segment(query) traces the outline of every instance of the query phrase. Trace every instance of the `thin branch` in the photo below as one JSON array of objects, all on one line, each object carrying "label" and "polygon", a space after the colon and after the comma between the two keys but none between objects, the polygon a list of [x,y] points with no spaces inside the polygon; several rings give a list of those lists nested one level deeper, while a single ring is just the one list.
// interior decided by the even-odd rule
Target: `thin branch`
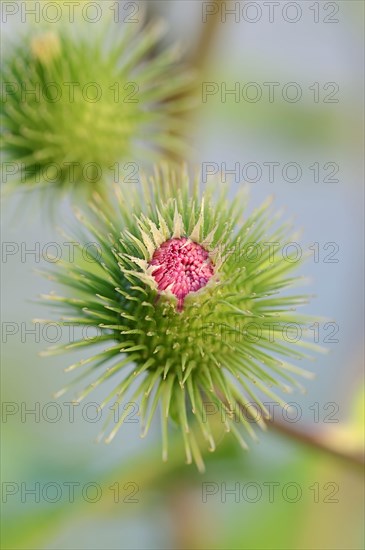
[{"label": "thin branch", "polygon": [[[352,453],[341,450],[335,446],[331,445],[327,438],[323,438],[320,434],[315,434],[296,429],[292,424],[286,424],[272,419],[264,420],[270,429],[291,439],[326,454],[353,464],[363,468],[365,463],[364,454],[360,452],[356,453]],[[255,422],[255,419],[252,412],[245,406],[245,404],[237,400],[236,403],[247,418]]]},{"label": "thin branch", "polygon": [[[202,28],[196,49],[191,55],[188,61],[190,65],[200,70],[204,68],[208,59],[218,31],[221,20],[220,17],[220,8],[210,15],[206,22],[202,22]],[[224,0],[218,0],[217,4],[222,2]]]},{"label": "thin branch", "polygon": [[278,433],[307,446],[324,453],[351,463],[359,467],[364,467],[365,462],[363,453],[350,453],[333,446],[326,440],[322,439],[320,435],[310,433],[295,429],[290,424],[290,426],[281,422],[270,420],[268,423],[269,428]]}]

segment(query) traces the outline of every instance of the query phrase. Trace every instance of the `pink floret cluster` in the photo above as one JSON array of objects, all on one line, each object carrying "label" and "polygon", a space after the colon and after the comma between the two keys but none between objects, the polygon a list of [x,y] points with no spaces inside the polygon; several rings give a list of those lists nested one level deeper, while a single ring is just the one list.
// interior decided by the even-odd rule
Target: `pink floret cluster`
[{"label": "pink floret cluster", "polygon": [[149,265],[154,266],[153,276],[158,285],[158,290],[161,291],[168,289],[178,298],[178,311],[182,311],[185,297],[191,292],[195,292],[205,286],[214,273],[214,267],[210,259],[207,251],[200,245],[192,241],[185,237],[170,239],[161,245],[155,252]]}]

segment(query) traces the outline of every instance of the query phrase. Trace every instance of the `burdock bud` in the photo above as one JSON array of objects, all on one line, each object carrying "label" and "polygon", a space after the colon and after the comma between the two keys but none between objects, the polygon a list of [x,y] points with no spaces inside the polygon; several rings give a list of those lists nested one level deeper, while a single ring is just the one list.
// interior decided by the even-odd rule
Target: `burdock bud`
[{"label": "burdock bud", "polygon": [[[201,446],[204,440],[211,451],[215,448],[214,434],[206,410],[206,402],[224,413],[224,426],[246,447],[244,432],[255,437],[247,410],[252,400],[266,417],[270,417],[270,408],[265,401],[288,406],[279,394],[299,385],[295,375],[310,376],[308,372],[296,365],[296,361],[308,357],[307,352],[316,346],[305,339],[288,337],[288,327],[304,328],[310,318],[296,313],[296,307],[306,303],[309,297],[289,291],[300,279],[292,273],[299,264],[279,250],[295,239],[288,224],[279,224],[267,201],[250,215],[246,213],[246,195],[243,191],[230,202],[225,185],[216,180],[215,187],[201,185],[198,176],[192,181],[187,172],[160,167],[152,178],[142,181],[141,186],[116,185],[113,210],[101,197],[94,197],[90,214],[76,213],[86,232],[84,241],[97,243],[98,250],[93,263],[77,262],[57,266],[51,278],[69,288],[65,298],[52,293],[45,298],[65,310],[64,324],[97,328],[99,332],[96,338],[71,343],[65,349],[84,348],[86,358],[68,367],[69,371],[79,370],[86,376],[99,370],[99,377],[76,397],[79,402],[95,387],[112,378],[116,385],[102,403],[102,409],[113,402],[119,407],[131,390],[129,401],[138,400],[143,433],[146,434],[156,410],[160,407],[164,458],[168,455],[168,420],[182,429],[188,463],[193,459],[202,468]],[[106,438],[110,442],[124,421],[123,415]],[[92,344],[106,344],[105,350],[92,354]],[[55,347],[49,353],[63,351],[63,347]],[[275,254],[269,243],[276,243]],[[262,416],[257,423],[264,426]]]}]

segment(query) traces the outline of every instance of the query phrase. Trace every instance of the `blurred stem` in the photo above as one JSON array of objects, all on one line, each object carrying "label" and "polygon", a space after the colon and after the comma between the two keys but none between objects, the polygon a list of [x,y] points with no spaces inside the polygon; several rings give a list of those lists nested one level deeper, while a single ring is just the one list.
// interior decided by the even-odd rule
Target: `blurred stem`
[{"label": "blurred stem", "polygon": [[[206,22],[202,22],[200,35],[195,49],[185,60],[186,64],[200,75],[204,70],[210,55],[211,50],[215,40],[219,27],[221,21],[220,16],[220,9],[217,9],[214,13],[210,14]],[[180,116],[184,121],[185,125],[189,122],[193,131],[194,118],[196,109],[190,111],[181,113]],[[171,152],[167,153],[164,153],[170,161],[180,164],[186,162],[186,158],[182,158],[180,154]],[[147,9],[147,20],[152,20],[156,15],[156,11],[152,2]],[[192,92],[190,88],[173,98],[183,100],[189,97]],[[201,93],[201,84],[197,78],[196,86],[194,82],[194,94],[196,89],[197,96]],[[220,4],[225,0],[217,0],[214,4]],[[175,136],[175,131],[171,131],[171,135]],[[229,4],[229,0],[224,3]]]},{"label": "blurred stem", "polygon": [[[191,66],[202,71],[206,64],[216,37],[221,19],[221,13],[220,8],[209,16],[204,24],[202,21],[202,28],[199,40],[198,39],[197,47],[188,60]],[[214,4],[221,4],[223,0],[219,0]],[[227,4],[230,2],[224,2]]]},{"label": "blurred stem", "polygon": [[[266,421],[269,428],[280,434],[285,436],[297,442],[313,448],[326,454],[353,464],[362,468],[364,467],[364,455],[361,453],[350,453],[339,449],[338,446],[332,445],[328,437],[324,438],[320,434],[316,434],[297,429],[291,424],[280,422],[272,419]],[[245,416],[255,422],[255,419],[249,409],[241,402],[237,400],[237,404],[240,408]]]},{"label": "blurred stem", "polygon": [[328,440],[323,440],[320,435],[310,433],[295,429],[291,426],[285,424],[281,422],[271,420],[268,423],[269,427],[274,431],[300,443],[313,448],[318,451],[321,451],[326,454],[353,464],[359,467],[363,468],[364,464],[364,456],[360,453],[353,454],[340,450],[336,447],[331,445]]}]

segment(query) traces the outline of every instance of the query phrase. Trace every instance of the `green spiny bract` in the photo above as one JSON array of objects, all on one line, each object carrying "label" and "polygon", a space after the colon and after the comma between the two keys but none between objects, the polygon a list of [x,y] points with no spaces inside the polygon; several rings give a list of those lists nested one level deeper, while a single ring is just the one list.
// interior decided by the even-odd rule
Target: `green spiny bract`
[{"label": "green spiny bract", "polygon": [[[201,185],[198,176],[191,179],[185,169],[178,172],[162,166],[155,170],[154,177],[141,181],[141,186],[132,188],[119,185],[115,186],[114,212],[101,197],[94,196],[89,214],[75,213],[86,231],[79,245],[89,241],[99,243],[92,263],[65,263],[52,273],[51,279],[69,287],[68,298],[52,294],[42,297],[68,311],[61,321],[66,325],[94,326],[101,332],[92,340],[80,340],[65,347],[71,349],[82,347],[87,351],[93,343],[109,342],[107,348],[74,364],[65,370],[81,370],[86,376],[98,369],[101,375],[77,396],[80,402],[94,388],[113,376],[115,387],[102,403],[102,409],[115,400],[118,407],[134,388],[134,395],[129,400],[138,400],[143,429],[146,434],[157,406],[161,411],[164,460],[168,454],[168,419],[181,427],[188,463],[193,459],[203,468],[197,436],[197,429],[212,451],[215,447],[213,430],[206,413],[206,400],[225,413],[223,421],[226,431],[231,431],[246,449],[243,431],[255,437],[244,407],[254,400],[268,418],[269,414],[259,394],[286,407],[286,403],[271,390],[272,386],[288,392],[291,386],[300,386],[293,375],[310,376],[308,372],[296,366],[290,360],[305,358],[312,345],[302,339],[289,343],[282,328],[292,323],[303,327],[309,319],[295,312],[295,307],[307,302],[307,296],[290,294],[287,289],[299,280],[291,274],[297,264],[281,254],[272,254],[269,242],[284,244],[295,240],[289,224],[280,225],[270,209],[270,199],[245,219],[246,193],[241,193],[232,202],[228,199],[226,186],[216,180],[215,187]],[[211,270],[198,291],[187,293],[181,308],[172,284],[161,290],[155,276],[157,269],[152,260],[172,241],[178,244],[195,243],[194,248],[208,252],[205,264]],[[128,409],[106,438],[112,439],[122,424]],[[249,251],[256,247],[262,251],[256,260]],[[63,352],[64,347],[52,347],[47,353]],[[170,265],[176,260],[167,251]],[[135,368],[130,372],[127,367],[132,364]],[[69,387],[57,393],[62,395]]]},{"label": "green spiny bract", "polygon": [[141,158],[156,159],[156,155],[180,156],[185,150],[183,113],[192,107],[193,76],[179,63],[180,53],[174,46],[155,53],[164,30],[162,23],[156,21],[141,28],[137,23],[117,25],[110,20],[108,26],[93,28],[79,21],[74,30],[62,22],[50,30],[30,29],[4,61],[2,72],[3,89],[2,102],[3,147],[8,162],[9,188],[29,189],[36,186],[89,191],[109,180],[118,181],[133,170],[133,165],[125,167],[125,162]]}]

